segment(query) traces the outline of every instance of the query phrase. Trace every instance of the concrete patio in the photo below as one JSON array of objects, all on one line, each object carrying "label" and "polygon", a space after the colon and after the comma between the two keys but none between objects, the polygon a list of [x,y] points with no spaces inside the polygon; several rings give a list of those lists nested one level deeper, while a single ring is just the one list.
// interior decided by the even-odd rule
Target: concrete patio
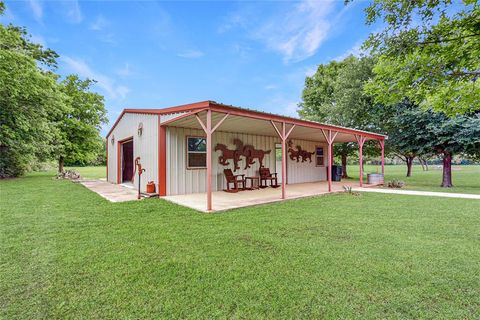
[{"label": "concrete patio", "polygon": [[87,188],[96,193],[102,197],[112,202],[121,202],[128,201],[137,200],[137,192],[132,186],[128,186],[120,184],[113,184],[104,180],[80,180],[79,183],[83,185]]},{"label": "concrete patio", "polygon": [[[303,183],[286,185],[286,194],[287,196],[285,200],[281,199],[281,188],[273,188],[269,187],[264,189],[241,191],[237,193],[229,193],[222,191],[212,192],[213,211],[220,211],[262,204],[300,198],[320,195],[328,193],[328,181],[321,181],[323,182]],[[206,193],[194,193],[195,194],[165,196],[160,198],[200,211],[206,212],[207,200]],[[332,192],[340,192],[344,190],[342,186],[351,186],[353,189],[359,187],[359,181],[345,180],[347,181],[332,182]],[[364,183],[364,187],[369,187],[371,186]]]}]

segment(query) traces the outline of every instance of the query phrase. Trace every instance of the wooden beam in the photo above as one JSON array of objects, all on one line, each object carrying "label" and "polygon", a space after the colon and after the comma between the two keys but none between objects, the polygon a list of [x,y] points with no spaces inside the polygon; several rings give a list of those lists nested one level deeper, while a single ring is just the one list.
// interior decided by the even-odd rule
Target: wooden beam
[{"label": "wooden beam", "polygon": [[212,130],[212,133],[216,131],[216,130],[226,119],[229,115],[229,113],[227,113],[215,126]]}]

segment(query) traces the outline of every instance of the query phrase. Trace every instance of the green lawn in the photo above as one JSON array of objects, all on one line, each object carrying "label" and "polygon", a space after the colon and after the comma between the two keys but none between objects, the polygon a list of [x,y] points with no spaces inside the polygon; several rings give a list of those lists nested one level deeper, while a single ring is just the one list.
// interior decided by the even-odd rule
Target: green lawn
[{"label": "green lawn", "polygon": [[0,181],[0,319],[62,318],[244,318],[248,319],[269,318],[385,318],[480,319],[480,201],[376,194],[363,194],[358,197],[339,194],[242,209],[220,214],[203,214],[156,199],[112,204],[78,184],[55,180],[47,173],[36,173],[20,179]]},{"label": "green lawn", "polygon": [[[442,179],[442,170],[432,166],[429,167],[429,171],[423,171],[420,165],[413,166],[412,177],[406,177],[406,165],[392,165],[390,166],[385,166],[385,181],[389,181],[393,179],[399,179],[406,183],[404,189],[415,190],[462,193],[480,194],[480,165],[460,166],[454,166],[452,177],[454,188],[441,188],[440,186]],[[349,165],[348,172],[350,176],[355,179],[359,179],[359,165]],[[381,166],[366,165],[365,168],[365,173],[374,173],[381,172]]]}]

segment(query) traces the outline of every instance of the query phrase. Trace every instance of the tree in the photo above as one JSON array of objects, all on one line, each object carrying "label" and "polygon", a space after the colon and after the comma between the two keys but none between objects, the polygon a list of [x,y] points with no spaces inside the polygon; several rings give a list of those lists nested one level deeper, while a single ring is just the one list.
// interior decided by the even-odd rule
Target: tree
[{"label": "tree", "polygon": [[426,109],[433,108],[434,111],[441,111],[451,116],[470,113],[480,109],[480,84],[478,80],[480,76],[480,7],[476,0],[463,0],[463,2],[447,0],[422,0],[418,1],[402,0],[375,0],[366,10],[367,24],[382,22],[386,25],[384,29],[370,35],[364,46],[371,50],[372,54],[378,57],[378,61],[374,69],[375,77],[366,87],[368,92],[374,94],[376,101],[387,105],[399,103],[406,98]]},{"label": "tree", "polygon": [[92,85],[94,81],[89,79],[81,80],[77,75],[69,75],[61,83],[62,91],[65,95],[67,108],[65,112],[57,119],[56,124],[61,133],[55,143],[55,148],[54,153],[58,161],[58,171],[63,173],[65,162],[72,163],[88,163],[97,159],[99,155],[99,150],[103,150],[103,143],[99,133],[102,125],[107,122],[106,112],[103,96],[90,91]]},{"label": "tree", "polygon": [[[335,61],[320,65],[314,75],[306,78],[302,97],[302,101],[299,105],[299,113],[301,118],[364,130],[368,130],[380,132],[378,113],[381,107],[374,103],[372,98],[365,93],[363,88],[365,83],[373,76],[372,69],[375,61],[369,57],[356,58],[352,55],[339,62]],[[335,145],[334,154],[340,155],[343,169],[343,177],[347,177],[347,157],[355,155],[358,149],[355,143],[345,143],[339,145]],[[378,152],[378,146],[365,148],[365,154]]]},{"label": "tree", "polygon": [[453,155],[464,155],[472,157],[477,157],[480,153],[480,113],[467,115],[461,115],[454,117],[449,117],[442,113],[435,112],[432,110],[424,110],[418,106],[409,102],[405,102],[392,107],[396,111],[389,119],[386,126],[389,137],[388,141],[392,146],[392,150],[406,159],[408,168],[407,173],[408,177],[411,173],[411,165],[414,158],[420,156],[430,156],[434,154],[438,155],[442,157],[443,165],[443,172],[442,187],[453,187],[452,180],[451,164]]},{"label": "tree", "polygon": [[433,152],[428,144],[429,135],[426,128],[432,120],[430,112],[425,112],[415,105],[408,101],[384,108],[387,109],[384,123],[384,127],[388,134],[388,139],[386,142],[389,148],[389,153],[405,161],[407,168],[406,176],[409,177],[412,175],[412,170],[413,162],[416,157],[420,158],[430,156]]},{"label": "tree", "polygon": [[[0,178],[19,176],[27,170],[32,161],[39,159],[46,159],[52,150],[51,141],[59,134],[59,130],[53,124],[51,120],[64,112],[64,97],[57,83],[57,77],[51,70],[55,68],[57,54],[53,51],[31,42],[25,30],[11,25],[5,26],[0,23],[0,164]],[[0,1],[0,15],[4,9],[4,5]]]},{"label": "tree", "polygon": [[432,117],[432,121],[428,124],[427,129],[429,135],[427,144],[434,152],[442,157],[443,163],[442,187],[453,187],[451,169],[452,157],[457,154],[461,154],[473,157],[480,157],[480,113],[458,116],[453,118],[449,118],[441,113],[434,113],[429,111]]}]

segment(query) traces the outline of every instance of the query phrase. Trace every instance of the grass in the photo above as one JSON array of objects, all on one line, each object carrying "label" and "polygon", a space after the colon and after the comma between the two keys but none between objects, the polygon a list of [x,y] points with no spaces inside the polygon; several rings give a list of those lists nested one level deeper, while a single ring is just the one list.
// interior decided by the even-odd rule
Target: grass
[{"label": "grass", "polygon": [[[420,165],[413,166],[412,177],[406,177],[406,165],[390,165],[385,167],[385,181],[396,179],[404,181],[407,185],[402,189],[425,191],[480,194],[480,165],[459,166],[455,166],[452,172],[453,188],[444,188],[440,187],[442,179],[442,170],[434,166],[430,166],[428,171],[423,171]],[[359,165],[350,165],[348,168],[348,174],[354,179],[359,179]],[[367,165],[365,168],[365,173],[374,173],[381,172],[380,166]]]},{"label": "grass", "polygon": [[357,318],[413,318],[472,319],[480,317],[480,201],[470,200],[375,194],[363,194],[358,197],[341,194],[298,200],[236,210],[221,214],[203,214],[156,199],[119,203],[110,203],[78,184],[52,179],[49,173],[36,173],[20,179],[0,181],[0,319],[58,318]]}]

